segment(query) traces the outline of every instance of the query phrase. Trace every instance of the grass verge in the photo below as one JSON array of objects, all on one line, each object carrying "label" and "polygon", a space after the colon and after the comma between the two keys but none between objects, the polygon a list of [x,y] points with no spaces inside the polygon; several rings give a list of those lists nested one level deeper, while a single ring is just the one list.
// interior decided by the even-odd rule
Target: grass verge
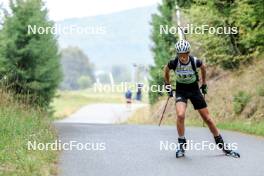
[{"label": "grass verge", "polygon": [[224,129],[230,130],[237,131],[250,134],[261,136],[264,136],[264,120],[258,122],[256,121],[249,121],[247,122],[235,120],[234,121],[224,122],[219,122],[217,125],[219,128]]},{"label": "grass verge", "polygon": [[[244,119],[216,119],[217,125],[218,128],[226,130],[238,131],[239,132],[250,134],[261,136],[264,136],[264,120]],[[154,125],[158,125],[161,113],[160,111],[156,114],[152,114],[150,107],[145,107],[139,109],[135,111],[131,117],[124,123],[127,124],[140,124],[144,125],[149,124]],[[189,116],[188,115],[190,112],[187,111],[187,117],[185,122],[186,126],[190,126],[203,127],[203,123],[201,119],[198,115],[198,114],[194,117],[188,118]],[[171,125],[175,126],[176,123],[175,114],[165,114],[164,118],[162,122],[162,125]],[[192,115],[194,113],[192,112],[191,112]]]},{"label": "grass verge", "polygon": [[45,151],[35,150],[37,151],[28,150],[27,145],[28,141],[35,141],[38,143],[47,143],[52,142],[56,139],[55,130],[51,126],[51,120],[46,113],[33,109],[28,106],[22,105],[12,100],[8,94],[1,92],[0,95],[1,100],[0,105],[0,137],[1,141],[0,146],[0,175],[10,176],[13,175],[19,175],[23,176],[34,175],[48,176],[57,174],[56,164],[58,156],[57,151],[50,151],[52,150]]}]

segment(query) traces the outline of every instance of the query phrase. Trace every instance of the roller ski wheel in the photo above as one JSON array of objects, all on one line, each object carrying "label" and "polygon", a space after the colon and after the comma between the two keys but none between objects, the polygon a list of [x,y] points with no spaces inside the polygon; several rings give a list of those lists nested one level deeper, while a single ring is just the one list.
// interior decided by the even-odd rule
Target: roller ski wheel
[{"label": "roller ski wheel", "polygon": [[220,135],[216,137],[215,136],[215,141],[217,145],[221,148],[222,148],[222,149],[226,156],[230,156],[236,158],[240,158],[240,154],[236,152],[234,152],[234,151],[227,148],[225,143],[224,143],[223,139],[221,135]]},{"label": "roller ski wheel", "polygon": [[185,156],[185,151],[183,150],[177,150],[176,153],[176,158],[180,158]]},{"label": "roller ski wheel", "polygon": [[223,150],[226,156],[230,156],[236,158],[240,158],[240,154],[231,150],[225,151],[227,150]]},{"label": "roller ski wheel", "polygon": [[179,138],[178,141],[178,147],[176,153],[176,158],[180,158],[185,156],[185,152],[184,148],[186,147],[186,139],[185,138],[183,139]]}]

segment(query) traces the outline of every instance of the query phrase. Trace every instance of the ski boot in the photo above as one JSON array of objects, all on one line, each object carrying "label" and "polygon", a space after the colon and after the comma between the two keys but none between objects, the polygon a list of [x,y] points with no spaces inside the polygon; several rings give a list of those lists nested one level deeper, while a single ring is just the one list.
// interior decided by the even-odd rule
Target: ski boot
[{"label": "ski boot", "polygon": [[214,137],[215,139],[216,145],[218,145],[220,149],[224,150],[223,151],[226,155],[227,156],[231,156],[235,158],[240,158],[240,154],[236,152],[235,152],[227,147],[226,142],[225,144],[221,135],[218,136]]},{"label": "ski boot", "polygon": [[185,155],[185,148],[187,144],[185,143],[187,143],[185,137],[184,139],[178,138],[178,146],[176,152],[176,158],[184,157]]}]

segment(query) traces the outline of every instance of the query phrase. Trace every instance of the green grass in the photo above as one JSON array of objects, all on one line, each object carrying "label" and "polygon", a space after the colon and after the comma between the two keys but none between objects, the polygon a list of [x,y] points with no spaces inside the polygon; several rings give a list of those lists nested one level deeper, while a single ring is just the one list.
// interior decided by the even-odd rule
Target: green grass
[{"label": "green grass", "polygon": [[[217,119],[217,127],[221,129],[228,130],[236,131],[244,133],[256,135],[260,136],[264,136],[264,120],[258,120],[258,121],[251,119],[253,120],[247,119],[227,119],[221,120]],[[149,124],[156,125],[160,122],[159,121],[160,114],[154,117],[152,116],[151,118],[151,111],[149,107],[145,107],[137,110],[133,113],[133,115],[123,124],[140,124],[144,125]],[[190,126],[203,127],[203,122],[197,113],[195,117],[189,118],[188,113],[185,122],[186,126]],[[162,122],[162,125],[168,125],[175,126],[176,122],[176,119],[174,115],[166,115],[166,113]]]},{"label": "green grass", "polygon": [[[222,120],[217,122],[217,126],[219,129],[235,131],[244,133],[249,134],[260,136],[264,136],[264,120],[259,121],[240,119],[233,120],[231,119]],[[191,118],[186,120],[186,125],[189,126],[195,126],[202,127],[203,125],[202,120],[195,118]]]},{"label": "green grass", "polygon": [[56,139],[55,130],[50,126],[51,121],[45,113],[33,109],[27,106],[20,105],[9,98],[9,95],[0,92],[1,99],[0,108],[0,137],[1,141],[0,144],[0,175],[10,176],[13,175],[19,175],[23,176],[34,175],[41,175],[45,176],[52,175],[56,175],[56,164],[58,153],[55,151],[38,151],[40,150],[32,151],[28,150],[27,145],[28,141],[34,141],[46,143],[48,142],[52,142]]},{"label": "green grass", "polygon": [[259,122],[249,122],[234,120],[236,121],[222,122],[218,123],[217,126],[222,129],[233,130],[233,131],[237,131],[245,133],[252,134],[260,136],[264,136],[264,120],[263,120]]}]

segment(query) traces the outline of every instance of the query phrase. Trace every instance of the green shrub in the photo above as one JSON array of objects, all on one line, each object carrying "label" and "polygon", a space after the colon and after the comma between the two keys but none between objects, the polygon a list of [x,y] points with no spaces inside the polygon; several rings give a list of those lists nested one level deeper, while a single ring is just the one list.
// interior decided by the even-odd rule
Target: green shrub
[{"label": "green shrub", "polygon": [[233,109],[236,114],[240,114],[243,110],[247,104],[250,100],[251,97],[250,96],[247,92],[243,91],[239,91],[238,93],[233,96]]},{"label": "green shrub", "polygon": [[87,76],[81,76],[77,81],[77,82],[79,86],[79,88],[84,89],[89,88],[87,87],[91,86],[92,82],[90,78]]},{"label": "green shrub", "polygon": [[235,69],[239,67],[239,62],[240,64],[239,60],[234,57],[230,56],[228,57],[227,55],[225,58],[220,61],[220,66],[224,69],[226,70],[231,69]]},{"label": "green shrub", "polygon": [[257,88],[257,95],[262,96],[264,96],[264,84],[260,84],[262,85],[257,86],[256,90]]}]

